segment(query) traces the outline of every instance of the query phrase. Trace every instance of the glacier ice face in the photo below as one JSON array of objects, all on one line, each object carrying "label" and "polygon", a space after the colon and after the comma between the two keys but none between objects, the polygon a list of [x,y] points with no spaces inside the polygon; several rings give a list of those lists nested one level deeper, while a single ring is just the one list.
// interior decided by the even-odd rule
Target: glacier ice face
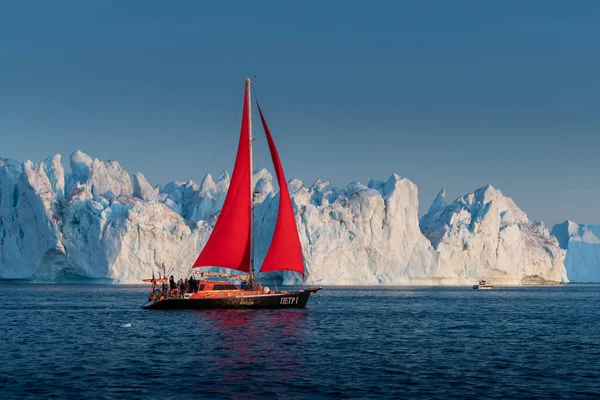
[{"label": "glacier ice face", "polygon": [[68,188],[69,193],[77,184],[86,184],[90,186],[92,195],[101,196],[112,199],[121,195],[133,195],[133,188],[130,176],[115,160],[111,160],[104,162],[98,159],[93,160],[86,154],[78,150],[70,156],[70,165],[72,172],[70,176]]},{"label": "glacier ice face", "polygon": [[193,232],[181,217],[163,204],[155,202],[147,203],[133,197],[122,196],[111,203],[90,198],[77,200],[68,209],[65,219],[64,239],[69,257],[70,274],[98,278],[106,277],[116,282],[127,283],[139,282],[143,276],[149,276],[153,268],[164,263],[180,274],[179,266],[188,266],[193,262],[194,254],[190,251],[181,251],[192,247],[195,251],[197,239],[202,232],[197,230]]},{"label": "glacier ice face", "polygon": [[342,189],[334,188],[326,182],[317,181],[309,188],[299,186],[291,195],[293,203],[296,208],[301,241],[305,256],[306,269],[311,281],[329,284],[407,284],[430,280],[436,268],[436,256],[430,244],[418,229],[418,194],[416,185],[406,179],[394,174],[385,182],[371,181],[368,187],[355,182]]},{"label": "glacier ice face", "polygon": [[463,282],[485,279],[498,284],[523,284],[568,282],[567,275],[564,265],[565,252],[559,248],[558,242],[541,223],[530,222],[524,212],[518,208],[513,201],[491,186],[486,186],[443,206],[444,201],[437,199],[428,213],[422,217],[420,224],[422,232],[429,238],[439,254],[439,264],[448,274]]},{"label": "glacier ice face", "polygon": [[[132,177],[115,161],[104,162],[77,151],[70,156],[71,173],[65,175],[59,155],[38,164],[0,159],[0,277],[58,280],[68,277],[106,278],[119,283],[137,283],[163,263],[174,276],[185,276],[205,243],[216,220],[229,186],[230,177],[225,171],[217,180],[208,174],[199,182],[171,182],[161,190],[153,188],[140,172]],[[562,263],[564,253],[541,225],[529,222],[526,216],[513,202],[491,187],[484,188],[448,204],[442,191],[419,224],[417,187],[409,180],[394,174],[386,181],[371,180],[367,187],[355,181],[342,189],[320,180],[309,186],[292,178],[289,186],[304,254],[308,282],[326,284],[471,284],[481,277],[500,283],[514,283],[538,276],[537,282],[567,280]],[[263,169],[254,172],[256,211],[256,258],[259,265],[267,251],[276,221],[279,194],[274,188],[272,175]],[[285,283],[298,283],[301,279],[297,273],[281,272],[270,275]]]},{"label": "glacier ice face", "polygon": [[3,278],[17,278],[35,276],[45,277],[52,274],[52,270],[60,267],[64,251],[60,238],[59,224],[60,218],[60,208],[59,203],[62,184],[64,177],[61,172],[63,168],[58,168],[52,163],[42,163],[38,165],[28,161],[19,166],[13,161],[0,158],[0,253]]},{"label": "glacier ice face", "polygon": [[580,224],[570,221],[566,221],[554,226],[551,233],[557,238],[561,248],[567,250],[567,256],[565,261],[565,265],[570,279],[575,282],[600,282],[600,225],[590,225]]},{"label": "glacier ice face", "polygon": [[192,181],[185,182],[172,182],[164,187],[161,197],[168,206],[187,220],[194,222],[210,219],[221,210],[230,182],[230,177],[227,172],[223,172],[216,183],[210,174],[207,174],[199,185]]},{"label": "glacier ice face", "polygon": [[145,177],[142,173],[138,173],[133,176],[133,186],[134,184],[133,192],[133,196],[138,198],[142,200],[151,201],[158,201],[159,197],[159,190],[153,188],[147,181]]},{"label": "glacier ice face", "polygon": [[[429,282],[430,273],[435,267],[435,255],[428,241],[420,232],[418,226],[417,187],[409,180],[393,175],[386,183],[371,182],[371,188],[355,182],[342,189],[333,187],[327,182],[318,181],[308,187],[298,180],[291,180],[289,187],[305,259],[305,264],[308,281],[314,283],[345,285],[394,284],[408,284],[418,282]],[[264,190],[256,196],[262,200],[256,208],[258,239],[257,260],[265,255],[274,227],[277,215],[278,194],[272,188],[270,175],[265,180]],[[290,283],[294,280],[290,274],[283,277],[285,281]]]},{"label": "glacier ice face", "polygon": [[446,196],[446,192],[444,187],[438,194],[434,200],[434,201],[428,210],[427,215],[431,215],[439,211],[445,207],[447,206]]},{"label": "glacier ice face", "polygon": [[57,201],[63,201],[65,194],[65,174],[63,166],[61,160],[61,156],[57,154],[51,158],[49,158],[43,163],[42,163],[41,167],[45,172],[49,180],[53,190],[57,197]]}]

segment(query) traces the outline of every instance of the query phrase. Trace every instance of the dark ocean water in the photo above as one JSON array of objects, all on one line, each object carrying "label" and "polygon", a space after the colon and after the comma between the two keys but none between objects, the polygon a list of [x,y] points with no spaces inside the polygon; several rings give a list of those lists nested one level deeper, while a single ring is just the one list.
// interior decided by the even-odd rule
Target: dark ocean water
[{"label": "dark ocean water", "polygon": [[477,291],[466,288],[327,289],[313,296],[304,310],[219,311],[146,311],[139,308],[147,297],[146,286],[0,284],[0,293],[3,303],[0,313],[1,330],[0,398],[204,398],[323,398],[332,397],[473,398],[528,397],[549,398],[569,397],[592,398],[600,397],[600,285],[568,285],[561,287],[522,287]]}]

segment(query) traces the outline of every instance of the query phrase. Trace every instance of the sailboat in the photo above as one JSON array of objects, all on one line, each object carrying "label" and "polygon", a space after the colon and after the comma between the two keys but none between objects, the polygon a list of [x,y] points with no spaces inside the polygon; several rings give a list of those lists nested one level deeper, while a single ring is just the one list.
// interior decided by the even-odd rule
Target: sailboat
[{"label": "sailboat", "polygon": [[[152,283],[149,300],[144,309],[199,309],[222,308],[292,308],[305,307],[310,296],[319,291],[321,287],[286,291],[272,290],[260,284],[256,278],[254,246],[254,188],[252,180],[253,165],[252,146],[252,133],[251,78],[246,78],[245,85],[241,130],[235,163],[230,184],[223,206],[213,230],[207,242],[192,267],[196,271],[203,267],[219,267],[241,272],[241,275],[212,272],[199,272],[200,279],[193,282],[192,288],[181,293],[179,289],[173,288],[168,292],[166,274],[143,281]],[[257,107],[267,140],[277,179],[280,190],[278,215],[272,241],[260,268],[260,272],[294,271],[305,277],[305,271],[302,251],[287,183],[277,149],[261,109],[257,102]],[[232,278],[242,283],[239,286],[229,281],[217,281],[206,278]]]}]

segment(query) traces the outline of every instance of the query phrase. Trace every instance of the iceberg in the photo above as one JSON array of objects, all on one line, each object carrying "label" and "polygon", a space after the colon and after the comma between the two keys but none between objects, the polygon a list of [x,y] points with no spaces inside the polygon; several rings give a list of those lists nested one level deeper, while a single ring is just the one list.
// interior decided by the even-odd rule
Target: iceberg
[{"label": "iceberg", "polygon": [[551,232],[558,240],[561,248],[567,251],[567,256],[565,261],[565,265],[570,279],[575,282],[600,282],[600,225],[590,225],[580,224],[570,221],[566,221],[554,226]]},{"label": "iceberg", "polygon": [[[308,188],[299,181],[292,181],[290,186],[292,201],[296,210],[296,219],[300,234],[309,281],[336,285],[353,285],[435,283],[437,266],[435,253],[428,240],[420,232],[418,222],[418,193],[416,185],[407,179],[394,174],[385,182],[371,180],[368,186],[355,182],[341,189],[332,186],[327,182],[317,181]],[[268,226],[273,226],[275,216],[274,211],[269,218],[260,222]]]},{"label": "iceberg", "polygon": [[[417,185],[394,173],[386,181],[372,180],[366,186],[356,181],[340,189],[321,179],[308,186],[294,178],[288,183],[304,255],[308,283],[332,285],[472,284],[480,278],[499,284],[567,282],[567,275],[563,264],[565,252],[541,224],[529,222],[526,215],[512,201],[489,185],[448,204],[442,190],[426,215],[419,221]],[[161,188],[151,186],[142,173],[131,175],[114,160],[105,162],[75,150],[69,159],[70,172],[66,173],[59,154],[39,164],[0,159],[0,278],[57,281],[74,278],[108,279],[116,283],[138,283],[164,264],[169,274],[185,276],[206,242],[217,219],[230,183],[230,175],[225,171],[216,179],[207,174],[199,183],[174,181]],[[262,168],[254,173],[255,199],[256,258],[259,265],[268,248],[276,220],[279,194],[268,171]],[[271,277],[284,284],[300,283],[298,273],[278,272]]]},{"label": "iceberg", "polygon": [[524,212],[508,197],[504,196],[502,192],[488,185],[446,204],[444,191],[440,192],[427,214],[422,217],[420,224],[423,234],[428,237],[439,255],[438,262],[440,268],[455,281],[466,283],[484,279],[496,284],[512,285],[527,284],[552,284],[568,282],[567,273],[564,266],[565,251],[560,248],[557,240],[548,231],[542,223],[530,222]]}]

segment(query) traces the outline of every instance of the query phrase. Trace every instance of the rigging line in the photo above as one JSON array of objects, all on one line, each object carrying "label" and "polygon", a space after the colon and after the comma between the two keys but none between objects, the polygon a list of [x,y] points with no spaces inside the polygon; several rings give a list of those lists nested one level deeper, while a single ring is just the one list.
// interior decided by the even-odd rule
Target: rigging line
[{"label": "rigging line", "polygon": [[[256,218],[257,208],[255,202],[254,205],[254,214],[253,216],[254,220],[255,234],[255,238],[253,243],[255,248],[255,266],[257,278],[256,279],[258,283],[258,279],[260,271],[260,267],[256,269],[256,265],[259,264],[257,261],[263,261],[260,258],[260,247],[256,244],[260,242],[260,218]],[[255,193],[253,189],[253,202],[254,200]],[[258,251],[256,248],[258,247]]]},{"label": "rigging line", "polygon": [[[255,102],[258,103],[259,103],[258,97],[256,89],[256,84],[253,80],[253,84],[251,88]],[[256,77],[256,76],[257,75],[253,76]]]},{"label": "rigging line", "polygon": [[[225,171],[223,168],[225,154],[229,153],[230,148],[231,149],[233,141],[231,139],[235,122],[238,118],[239,114],[239,109],[243,107],[243,98],[242,101],[242,107],[240,107],[239,100],[233,101],[233,107],[230,113],[230,120],[228,136],[226,141],[225,148],[221,153],[221,159],[219,165],[220,174]],[[210,224],[213,230],[216,225],[216,220]],[[221,208],[218,213],[219,215],[223,213],[226,209]],[[192,265],[189,272],[191,273],[195,269]],[[232,173],[230,176],[230,181],[234,171],[232,169]],[[229,187],[226,191],[229,192]]]},{"label": "rigging line", "polygon": [[[232,145],[232,141],[231,139],[235,122],[238,118],[240,106],[239,100],[234,101],[233,107],[230,113],[230,125],[225,147],[224,151],[221,152],[221,159],[219,165],[219,175],[224,171],[223,167],[225,154],[229,153]],[[242,103],[243,105],[243,98]]]},{"label": "rigging line", "polygon": [[[238,116],[243,115],[244,99],[242,98],[240,107],[240,103],[239,99],[235,101],[232,111],[230,121],[230,126],[225,150],[221,154],[221,159],[219,168],[221,173],[225,171],[223,168],[224,157],[229,151],[232,148],[234,140],[233,142],[231,139],[235,121],[239,119]],[[223,208],[219,211],[219,215],[223,213],[224,209]],[[233,170],[231,171],[230,180],[232,179]],[[242,109],[242,114],[240,114],[240,108]],[[216,220],[215,223],[212,227],[213,229],[216,224]],[[229,193],[229,187],[227,191]]]},{"label": "rigging line", "polygon": [[[258,106],[259,102],[259,98],[256,90],[256,86],[255,84],[251,87],[254,98],[254,101]],[[268,163],[267,164],[268,166]]]},{"label": "rigging line", "polygon": [[175,267],[172,267],[166,275],[167,275],[171,276],[173,272]]}]

